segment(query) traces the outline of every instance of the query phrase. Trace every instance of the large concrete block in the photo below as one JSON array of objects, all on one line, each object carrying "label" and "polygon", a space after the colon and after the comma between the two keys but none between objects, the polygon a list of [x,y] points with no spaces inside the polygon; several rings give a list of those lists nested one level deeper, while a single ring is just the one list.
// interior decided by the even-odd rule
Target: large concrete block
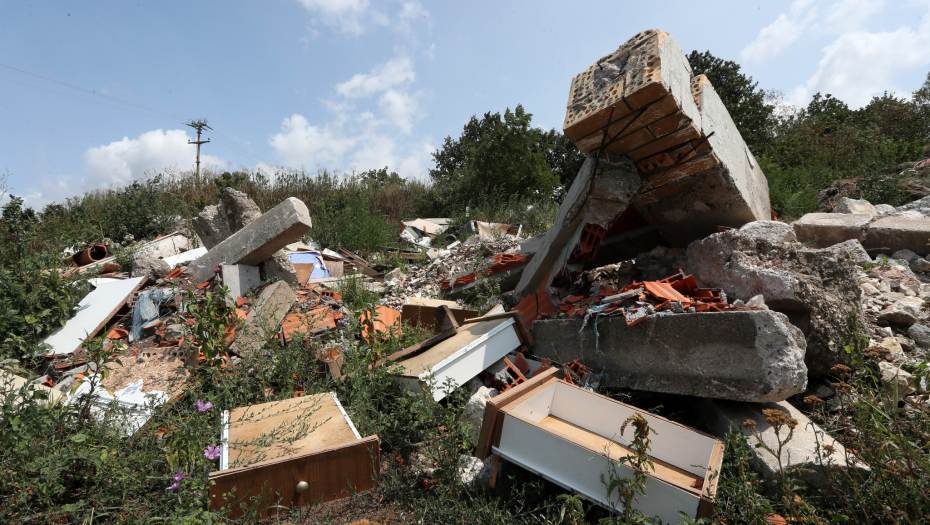
[{"label": "large concrete block", "polygon": [[265,341],[279,329],[283,320],[297,299],[296,294],[286,282],[278,281],[268,286],[262,291],[249,312],[242,327],[238,330],[236,339],[230,346],[231,351],[244,357],[250,357],[263,348]]},{"label": "large concrete block", "polygon": [[802,332],[789,323],[786,315],[771,311],[737,311],[731,312],[651,316],[645,321],[629,327],[622,317],[601,318],[596,323],[599,339],[595,334],[594,319],[582,330],[583,319],[536,320],[532,325],[535,355],[559,362],[580,359],[590,369],[608,374],[609,385],[641,390],[712,398],[759,402],[779,401],[806,390],[807,369],[803,362],[806,345]]},{"label": "large concrete block", "polygon": [[599,160],[595,154],[588,155],[565,198],[554,223],[539,246],[533,258],[527,265],[514,292],[514,297],[518,299],[537,291],[545,278],[551,280],[561,269],[578,243],[586,224],[594,224],[606,228],[624,212],[639,186],[639,178],[634,165],[625,157],[604,153]]},{"label": "large concrete block", "polygon": [[825,248],[849,240],[862,240],[864,236],[864,230],[872,219],[872,215],[862,214],[810,213],[803,216],[793,224],[798,241],[816,248]]},{"label": "large concrete block", "polygon": [[220,212],[217,206],[208,206],[199,214],[193,218],[192,223],[193,228],[200,239],[204,247],[211,249],[230,236],[232,233],[229,229],[225,216]]},{"label": "large concrete block", "polygon": [[930,240],[930,218],[923,217],[919,218],[889,216],[877,218],[868,225],[864,237],[861,241],[864,247],[872,253],[878,252],[890,254],[903,249],[910,250],[922,256],[927,255],[930,251],[928,244]]},{"label": "large concrete block", "polygon": [[836,364],[849,365],[851,357],[842,346],[847,337],[846,320],[853,308],[861,302],[861,288],[858,283],[855,254],[842,244],[824,249],[809,248],[799,243],[772,242],[764,237],[753,235],[751,231],[731,230],[709,236],[688,246],[686,267],[688,272],[694,275],[700,286],[719,288],[726,292],[728,298],[746,301],[761,294],[769,308],[786,314],[791,322],[805,334],[807,344],[805,360],[809,371],[815,375],[825,374]]},{"label": "large concrete block", "polygon": [[[871,472],[870,468],[801,412],[787,402],[757,404],[715,400],[705,400],[702,405],[703,421],[713,433],[723,439],[731,428],[746,435],[753,454],[752,466],[761,476],[766,493],[771,497],[777,494],[778,485],[782,478],[778,459],[776,455],[762,447],[756,447],[760,442],[773,451],[778,453],[778,440],[785,441],[790,429],[784,425],[777,435],[774,428],[767,420],[762,410],[767,409],[778,410],[798,421],[790,441],[781,450],[781,464],[786,469],[801,469],[796,472],[802,481],[815,488],[824,489],[828,487],[828,478],[838,470],[850,475],[852,481],[865,481]],[[761,440],[742,424],[748,420],[753,420]]]},{"label": "large concrete block", "polygon": [[227,302],[234,305],[237,297],[246,297],[249,290],[260,286],[261,282],[260,273],[258,267],[249,265],[241,264],[236,265],[224,264],[221,273],[223,284],[229,291],[229,297]]},{"label": "large concrete block", "polygon": [[310,230],[312,224],[306,205],[297,198],[291,197],[258,218],[210,250],[189,267],[189,271],[195,281],[200,282],[211,277],[215,268],[221,264],[240,264],[257,265]]}]

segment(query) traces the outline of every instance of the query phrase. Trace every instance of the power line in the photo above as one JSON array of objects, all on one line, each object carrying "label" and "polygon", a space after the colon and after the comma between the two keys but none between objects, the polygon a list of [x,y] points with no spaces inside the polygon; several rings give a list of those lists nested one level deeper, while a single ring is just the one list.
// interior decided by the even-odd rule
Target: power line
[{"label": "power line", "polygon": [[[125,111],[144,116],[152,117],[180,124],[187,124],[188,120],[176,115],[100,93],[41,75],[0,63],[0,66],[87,93],[150,112],[155,114],[144,113],[126,108],[112,105],[26,83],[2,77],[0,79],[6,81],[81,100]],[[226,147],[249,161],[271,165],[271,164],[213,128],[212,131],[218,135],[217,140]]]}]

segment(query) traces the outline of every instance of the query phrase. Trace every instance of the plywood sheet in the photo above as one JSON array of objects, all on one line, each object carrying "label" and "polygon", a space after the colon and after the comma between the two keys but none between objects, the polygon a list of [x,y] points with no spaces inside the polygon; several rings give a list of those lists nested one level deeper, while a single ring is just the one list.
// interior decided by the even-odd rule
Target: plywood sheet
[{"label": "plywood sheet", "polygon": [[77,313],[74,317],[67,321],[66,325],[57,329],[41,342],[51,346],[49,354],[59,355],[72,353],[80,347],[84,339],[94,336],[116,313],[132,294],[142,286],[146,279],[145,276],[116,282],[110,282],[99,286],[91,292],[81,301],[76,309]]},{"label": "plywood sheet", "polygon": [[356,441],[360,439],[331,394],[325,393],[239,408],[230,412],[229,427],[228,463],[231,468],[239,467],[293,455],[303,454]]},{"label": "plywood sheet", "polygon": [[[435,314],[435,307],[410,304],[406,304],[402,306],[401,315],[401,320],[408,323],[413,327],[421,326],[435,330],[437,326]],[[459,325],[464,324],[465,320],[478,317],[479,311],[462,309],[455,307],[448,307],[452,313],[454,318]]]},{"label": "plywood sheet", "polygon": [[451,308],[458,308],[460,307],[459,303],[452,301],[428,298],[414,297],[407,297],[405,304],[435,307],[442,306],[448,306]]},{"label": "plywood sheet", "polygon": [[[30,382],[27,379],[10,373],[4,370],[0,369],[0,398],[12,391],[17,391]],[[64,395],[58,390],[53,389],[41,384],[35,384],[35,390],[48,393],[48,402],[57,403]],[[18,396],[13,405],[18,404],[22,400]]]}]

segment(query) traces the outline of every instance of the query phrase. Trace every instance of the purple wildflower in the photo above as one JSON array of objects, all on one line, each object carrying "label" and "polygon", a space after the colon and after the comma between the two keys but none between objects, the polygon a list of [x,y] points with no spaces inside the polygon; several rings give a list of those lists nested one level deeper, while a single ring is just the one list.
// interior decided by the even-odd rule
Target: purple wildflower
[{"label": "purple wildflower", "polygon": [[185,478],[186,474],[183,470],[179,470],[174,476],[173,479],[178,482]]},{"label": "purple wildflower", "polygon": [[204,450],[204,454],[206,458],[211,460],[215,459],[221,455],[221,447],[217,445],[208,445],[206,449]]},{"label": "purple wildflower", "polygon": [[179,483],[175,482],[166,489],[167,490],[173,490],[179,488]]},{"label": "purple wildflower", "polygon": [[213,407],[212,402],[208,402],[204,403],[202,400],[198,399],[197,402],[197,407],[199,411],[204,412]]}]

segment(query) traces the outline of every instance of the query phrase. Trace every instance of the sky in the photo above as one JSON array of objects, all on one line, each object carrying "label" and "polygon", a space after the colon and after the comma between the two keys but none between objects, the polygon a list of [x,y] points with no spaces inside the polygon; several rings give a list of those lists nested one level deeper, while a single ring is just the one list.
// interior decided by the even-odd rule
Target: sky
[{"label": "sky", "polygon": [[201,161],[221,170],[279,167],[349,171],[387,167],[408,178],[427,179],[433,153],[449,135],[456,139],[471,116],[501,112],[520,104],[533,115],[533,125],[547,129],[562,127],[571,78],[642,30],[653,28],[669,32],[686,53],[696,49],[736,62],[765,89],[780,89],[788,103],[804,106],[816,92],[829,93],[857,108],[886,91],[905,97],[921,85],[930,69],[930,0],[766,0],[629,2],[624,0],[430,2],[419,0],[284,0],[211,2],[49,1],[0,0],[0,174],[8,174],[8,190],[36,208],[96,189],[118,187],[153,173],[191,169],[195,161],[194,131],[183,123],[204,117],[214,129],[205,133]]}]

